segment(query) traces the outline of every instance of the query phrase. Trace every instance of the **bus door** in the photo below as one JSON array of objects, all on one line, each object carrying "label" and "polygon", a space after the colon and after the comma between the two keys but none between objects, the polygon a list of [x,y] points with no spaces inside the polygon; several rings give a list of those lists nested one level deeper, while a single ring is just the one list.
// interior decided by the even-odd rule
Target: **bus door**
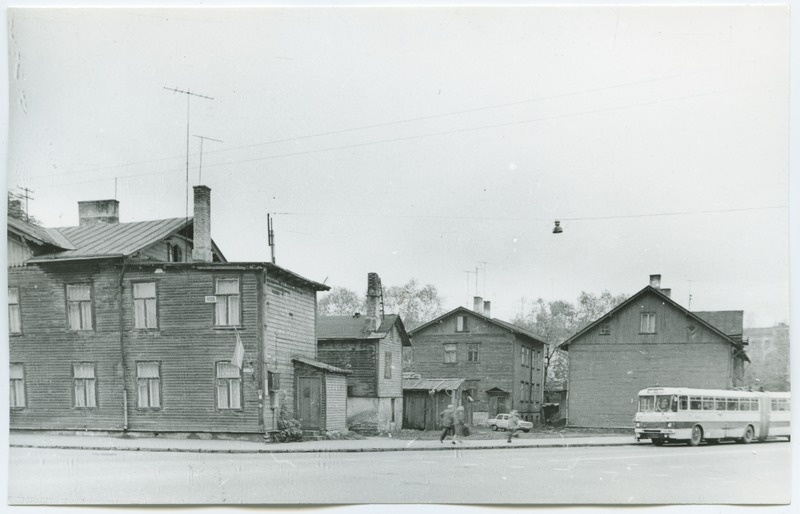
[{"label": "bus door", "polygon": [[760,395],[758,399],[760,416],[759,431],[757,435],[757,441],[763,441],[767,438],[769,430],[770,400],[766,395]]}]

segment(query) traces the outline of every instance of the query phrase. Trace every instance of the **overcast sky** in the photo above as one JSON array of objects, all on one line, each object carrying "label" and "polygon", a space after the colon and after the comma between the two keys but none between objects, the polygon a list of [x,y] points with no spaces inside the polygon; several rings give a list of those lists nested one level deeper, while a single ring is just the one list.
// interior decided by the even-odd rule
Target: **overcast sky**
[{"label": "overcast sky", "polygon": [[[647,284],[649,274],[659,273],[676,301],[695,310],[744,310],[746,327],[789,321],[788,232],[788,9],[781,7],[643,8],[629,7],[193,10],[16,10],[9,13],[9,187],[25,186],[35,190],[29,211],[48,227],[77,224],[77,201],[117,197],[123,222],[184,216],[187,97],[163,89],[166,85],[214,98],[190,100],[190,133],[224,141],[203,143],[202,182],[212,188],[212,236],[229,260],[268,260],[266,214],[275,213],[277,263],[310,278],[365,293],[367,272],[378,271],[386,287],[414,279],[437,286],[448,309],[468,304],[476,293],[493,302],[493,315],[510,320],[523,306],[522,298],[575,299],[581,291],[633,294]],[[198,184],[200,139],[190,137],[190,185]],[[563,234],[551,234],[555,219],[562,220]]]}]

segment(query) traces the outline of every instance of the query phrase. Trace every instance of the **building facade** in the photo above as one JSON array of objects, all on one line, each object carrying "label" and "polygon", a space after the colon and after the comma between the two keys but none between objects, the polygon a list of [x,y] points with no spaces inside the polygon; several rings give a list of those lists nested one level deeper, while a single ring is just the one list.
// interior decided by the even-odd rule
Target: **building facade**
[{"label": "building facade", "polygon": [[410,347],[411,342],[399,315],[393,314],[386,315],[382,311],[382,290],[380,278],[376,273],[369,273],[365,314],[357,313],[351,316],[320,316],[317,322],[318,360],[351,372],[347,379],[347,424],[349,429],[363,433],[391,432],[400,428],[403,408],[402,368],[403,348]]},{"label": "building facade", "polygon": [[[574,427],[631,428],[637,407],[637,393],[646,387],[663,386],[720,389],[742,386],[746,356],[742,339],[742,311],[731,311],[692,313],[672,300],[668,289],[660,289],[660,275],[653,275],[649,285],[562,343],[560,347],[569,353],[567,405],[567,425]],[[716,321],[720,326],[713,325],[709,320]]]},{"label": "building facade", "polygon": [[489,418],[516,408],[523,419],[535,422],[541,421],[544,341],[534,333],[490,316],[490,303],[476,297],[474,310],[459,307],[411,331],[413,346],[411,370],[424,379],[462,379],[460,402],[465,407],[467,419],[474,424],[483,423]]},{"label": "building facade", "polygon": [[[257,433],[278,429],[280,417],[294,418],[301,412],[319,412],[304,429],[345,429],[334,417],[329,417],[336,426],[325,426],[324,401],[297,394],[301,367],[309,365],[292,360],[298,358],[316,362],[316,293],[329,288],[271,263],[229,263],[209,238],[210,190],[204,186],[195,187],[195,218],[122,223],[113,215],[88,220],[81,205],[81,226],[44,230],[52,236],[46,247],[38,243],[28,247],[31,254],[20,264],[9,267],[10,362],[14,394],[9,422],[12,429]],[[343,382],[346,370],[324,369],[325,374],[338,375]],[[107,204],[86,211],[108,213]]]}]

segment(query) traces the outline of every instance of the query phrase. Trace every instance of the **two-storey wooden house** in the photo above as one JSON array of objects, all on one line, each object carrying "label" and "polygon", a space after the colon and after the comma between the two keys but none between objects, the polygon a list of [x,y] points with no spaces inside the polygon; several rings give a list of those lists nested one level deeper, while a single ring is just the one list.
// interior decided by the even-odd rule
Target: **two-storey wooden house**
[{"label": "two-storey wooden house", "polygon": [[489,303],[476,296],[473,310],[459,307],[411,331],[410,335],[414,341],[411,370],[424,379],[443,379],[456,378],[465,380],[458,388],[463,392],[457,397],[465,408],[467,419],[476,424],[515,408],[524,420],[540,422],[543,399],[543,353],[545,342],[533,332],[495,318],[491,318]]},{"label": "two-storey wooden house", "polygon": [[742,339],[742,311],[691,312],[670,298],[670,289],[661,289],[661,275],[653,275],[649,285],[562,343],[560,348],[569,351],[567,415],[567,425],[576,427],[631,428],[637,407],[637,393],[646,387],[661,386],[724,389],[742,385],[744,362],[748,360]]},{"label": "two-storey wooden house", "polygon": [[[329,288],[269,262],[228,262],[210,238],[210,188],[196,185],[194,217],[119,224],[117,201],[80,202],[80,226],[57,229],[34,227],[18,220],[9,220],[9,269],[10,366],[13,386],[10,420],[11,429],[264,433],[277,428],[280,414],[301,419],[304,429],[344,429],[345,372],[316,361],[316,293]],[[242,365],[233,357],[240,339],[244,353]]]},{"label": "two-storey wooden house", "polygon": [[362,433],[390,432],[400,428],[403,409],[402,358],[404,347],[410,347],[411,343],[400,316],[395,314],[384,314],[382,307],[382,290],[380,278],[376,273],[369,273],[365,313],[356,313],[351,316],[320,316],[317,321],[318,356],[319,360],[352,372],[347,378],[347,424],[350,429]]}]

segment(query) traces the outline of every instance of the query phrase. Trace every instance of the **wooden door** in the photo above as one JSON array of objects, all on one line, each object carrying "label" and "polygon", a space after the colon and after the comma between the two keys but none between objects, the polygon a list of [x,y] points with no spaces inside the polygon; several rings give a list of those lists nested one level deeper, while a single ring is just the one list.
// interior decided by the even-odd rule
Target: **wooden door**
[{"label": "wooden door", "polygon": [[403,428],[412,429],[425,430],[426,418],[426,408],[427,394],[413,393],[406,395],[403,404],[404,408],[403,419]]},{"label": "wooden door", "polygon": [[489,414],[490,418],[494,418],[498,414],[504,413],[508,412],[507,409],[506,395],[492,395],[489,400],[490,412]]},{"label": "wooden door", "polygon": [[321,429],[321,390],[322,380],[318,377],[300,377],[298,381],[299,396],[298,400],[299,420],[303,429]]}]

